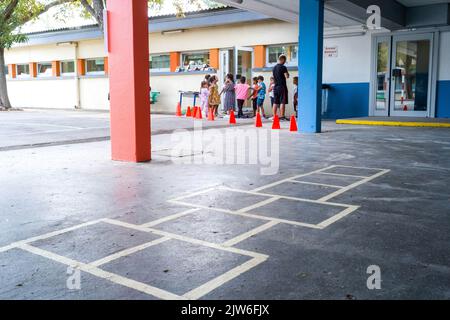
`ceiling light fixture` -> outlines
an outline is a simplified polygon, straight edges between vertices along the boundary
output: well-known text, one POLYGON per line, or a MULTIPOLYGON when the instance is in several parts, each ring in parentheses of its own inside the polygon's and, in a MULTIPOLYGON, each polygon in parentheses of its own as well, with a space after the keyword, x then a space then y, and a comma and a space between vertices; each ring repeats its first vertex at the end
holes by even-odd
POLYGON ((164 35, 174 34, 181 33, 182 33, 186 30, 182 29, 178 29, 176 30, 172 30, 162 31, 161 34, 164 35))

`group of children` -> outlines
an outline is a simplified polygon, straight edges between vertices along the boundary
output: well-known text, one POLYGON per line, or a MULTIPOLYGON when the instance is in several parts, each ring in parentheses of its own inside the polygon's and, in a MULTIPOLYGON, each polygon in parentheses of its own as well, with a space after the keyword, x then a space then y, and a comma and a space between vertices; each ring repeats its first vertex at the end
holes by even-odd
MULTIPOLYGON (((268 91, 272 107, 274 106, 274 90, 275 84, 273 76, 270 79, 269 89, 267 89, 263 76, 254 77, 252 85, 247 84, 247 79, 243 76, 239 77, 237 85, 232 74, 227 74, 223 88, 219 92, 218 77, 214 75, 206 75, 201 84, 200 94, 201 108, 206 118, 211 111, 216 117, 219 116, 218 110, 220 104, 223 104, 223 110, 225 114, 225 117, 229 117, 230 113, 235 111, 237 102, 238 111, 237 118, 244 118, 243 108, 247 100, 251 99, 253 110, 253 118, 259 112, 265 118, 267 118, 264 108, 264 102, 268 91), (223 103, 221 97, 223 94, 223 103)), ((298 81, 298 77, 294 77, 294 109, 297 114, 297 106, 298 96, 297 91, 298 81)), ((277 110, 273 110, 275 115, 277 110)))

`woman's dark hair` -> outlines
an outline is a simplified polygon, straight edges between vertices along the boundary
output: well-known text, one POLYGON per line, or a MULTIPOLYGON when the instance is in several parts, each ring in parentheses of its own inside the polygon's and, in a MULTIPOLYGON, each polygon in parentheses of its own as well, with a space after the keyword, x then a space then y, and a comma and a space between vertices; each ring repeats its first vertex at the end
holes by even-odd
POLYGON ((240 79, 240 83, 243 84, 247 83, 246 82, 246 77, 244 76, 243 75, 240 79))
POLYGON ((215 75, 211 76, 210 77, 208 82, 210 83, 208 84, 211 84, 215 81, 216 77, 215 75))
POLYGON ((264 77, 260 75, 259 77, 258 75, 258 80, 264 81, 264 77))
POLYGON ((258 81, 258 77, 253 77, 253 81, 256 82, 258 81))
POLYGON ((208 80, 212 77, 210 76, 212 75, 208 74, 206 75, 205 76, 205 80, 208 81, 210 81, 208 80))
POLYGON ((234 84, 234 78, 233 74, 230 73, 226 75, 226 78, 233 82, 234 84))

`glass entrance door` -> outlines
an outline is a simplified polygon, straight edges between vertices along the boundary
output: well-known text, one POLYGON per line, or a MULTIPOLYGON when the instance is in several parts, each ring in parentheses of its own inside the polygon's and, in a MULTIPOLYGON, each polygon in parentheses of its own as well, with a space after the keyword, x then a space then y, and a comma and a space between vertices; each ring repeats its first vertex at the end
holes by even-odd
POLYGON ((232 73, 230 74, 235 74, 235 68, 234 49, 223 49, 221 50, 220 51, 220 65, 219 82, 219 86, 222 87, 225 80, 227 74, 232 73))
POLYGON ((241 76, 245 76, 247 80, 247 83, 251 85, 252 69, 253 54, 253 50, 252 48, 240 47, 236 47, 235 50, 235 57, 236 55, 235 64, 235 71, 236 69, 235 78, 237 81, 241 76))
POLYGON ((407 35, 380 37, 375 40, 376 45, 375 68, 376 75, 372 84, 374 97, 373 95, 372 115, 377 116, 402 116, 425 117, 430 116, 432 76, 433 38, 433 34, 413 34, 407 35))
POLYGON ((374 116, 389 116, 390 90, 390 81, 391 77, 390 73, 391 67, 391 37, 379 37, 376 42, 376 66, 375 95, 374 116))
POLYGON ((425 117, 429 115, 430 101, 430 96, 432 64, 432 50, 433 34, 426 34, 423 35, 397 36, 393 38, 392 52, 391 91, 391 110, 390 114, 394 116, 414 116, 425 117))

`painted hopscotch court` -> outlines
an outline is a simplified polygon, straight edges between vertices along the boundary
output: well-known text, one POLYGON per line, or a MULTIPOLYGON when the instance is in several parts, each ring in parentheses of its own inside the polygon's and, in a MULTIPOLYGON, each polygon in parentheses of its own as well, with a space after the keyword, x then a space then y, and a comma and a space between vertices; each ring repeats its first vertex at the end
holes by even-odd
POLYGON ((333 165, 321 169, 289 177, 248 191, 220 186, 215 186, 183 195, 168 201, 186 207, 184 211, 138 225, 116 219, 103 218, 13 243, 0 248, 0 253, 21 250, 67 266, 93 276, 143 293, 157 299, 172 300, 198 300, 227 283, 270 259, 270 255, 234 247, 239 243, 280 224, 284 224, 326 231, 327 227, 358 210, 359 206, 335 202, 331 200, 346 192, 355 192, 355 188, 387 174, 391 170, 384 169, 333 165), (76 247, 75 242, 96 235, 91 248, 76 247), (111 232, 116 235, 114 246, 104 237, 111 232), (216 227, 230 225, 230 230, 214 231, 216 227), (210 272, 202 274, 204 267, 214 271, 214 277, 210 272), (162 275, 149 270, 162 270, 162 275), (209 231, 199 233, 194 230, 209 231), (196 259, 191 259, 194 252, 196 259))

